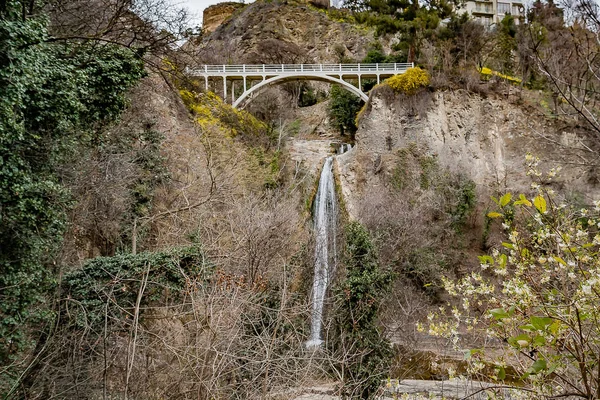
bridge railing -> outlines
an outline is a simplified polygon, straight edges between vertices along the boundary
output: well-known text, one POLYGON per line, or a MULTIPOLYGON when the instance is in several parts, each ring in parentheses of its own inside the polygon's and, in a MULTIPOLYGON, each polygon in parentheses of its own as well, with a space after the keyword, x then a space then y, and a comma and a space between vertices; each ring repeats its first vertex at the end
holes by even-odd
POLYGON ((315 73, 323 72, 328 73, 339 72, 344 73, 353 72, 357 73, 362 72, 403 72, 407 69, 413 67, 415 63, 375 63, 365 64, 359 63, 357 64, 291 64, 239 65, 203 65, 198 68, 187 70, 191 73, 196 75, 213 74, 277 74, 310 72, 315 73))

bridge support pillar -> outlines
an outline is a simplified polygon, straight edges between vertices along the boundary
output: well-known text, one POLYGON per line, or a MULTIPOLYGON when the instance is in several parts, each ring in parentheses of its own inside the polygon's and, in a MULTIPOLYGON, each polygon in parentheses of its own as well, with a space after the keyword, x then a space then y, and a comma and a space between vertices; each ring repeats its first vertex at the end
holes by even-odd
POLYGON ((227 94, 227 81, 225 75, 223 78, 223 100, 226 104, 227 94))
POLYGON ((205 76, 205 90, 208 91, 208 86, 209 88, 208 83, 208 76, 205 76))
POLYGON ((243 79, 243 85, 244 93, 247 89, 247 85, 246 76, 244 76, 243 79))
POLYGON ((377 84, 380 84, 380 76, 381 75, 377 74, 377 84))
POLYGON ((232 80, 231 85, 231 104, 234 104, 235 100, 234 96, 235 90, 235 81, 232 80))

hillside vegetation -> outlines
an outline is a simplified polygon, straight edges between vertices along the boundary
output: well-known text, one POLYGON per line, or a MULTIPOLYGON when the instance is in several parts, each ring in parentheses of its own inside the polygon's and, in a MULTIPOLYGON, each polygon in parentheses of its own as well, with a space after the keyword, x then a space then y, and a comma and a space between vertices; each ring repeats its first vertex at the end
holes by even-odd
POLYGON ((298 398, 317 383, 332 383, 332 394, 341 398, 379 398, 393 389, 392 378, 464 378, 491 382, 490 395, 506 389, 518 396, 536 398, 566 397, 597 398, 600 392, 598 226, 598 88, 600 16, 594 2, 566 4, 535 2, 519 22, 510 14, 490 30, 458 11, 453 2, 348 0, 344 10, 325 10, 292 1, 258 1, 240 8, 210 35, 186 26, 186 13, 164 1, 86 0, 7 0, 0 3, 0 392, 7 399, 213 399, 298 398), (414 62, 417 67, 381 83, 365 79, 361 88, 371 96, 366 104, 341 87, 311 82, 289 82, 263 91, 241 111, 223 101, 218 84, 210 88, 181 72, 202 63, 250 63, 414 62), (322 161, 342 143, 353 143, 353 150, 336 157, 334 170, 339 201, 336 265, 325 306, 323 346, 308 351, 315 244, 310 220, 322 161))

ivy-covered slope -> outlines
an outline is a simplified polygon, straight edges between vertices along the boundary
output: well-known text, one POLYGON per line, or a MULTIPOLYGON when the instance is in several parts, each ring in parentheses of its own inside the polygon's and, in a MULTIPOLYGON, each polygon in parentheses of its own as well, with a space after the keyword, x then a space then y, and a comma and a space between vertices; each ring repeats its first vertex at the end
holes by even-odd
MULTIPOLYGON (((82 149, 98 145, 103 139, 103 128, 116 121, 125 104, 125 92, 144 75, 143 63, 135 52, 113 45, 94 46, 75 42, 51 43, 48 36, 48 19, 42 14, 23 14, 20 1, 3 2, 0 11, 0 286, 0 362, 5 366, 31 343, 28 323, 45 316, 47 309, 43 304, 46 293, 55 280, 57 271, 53 259, 61 242, 66 222, 66 213, 72 203, 72 198, 58 177, 57 171, 60 166, 77 159, 82 149)), ((12 378, 2 378, 2 387, 12 378)))

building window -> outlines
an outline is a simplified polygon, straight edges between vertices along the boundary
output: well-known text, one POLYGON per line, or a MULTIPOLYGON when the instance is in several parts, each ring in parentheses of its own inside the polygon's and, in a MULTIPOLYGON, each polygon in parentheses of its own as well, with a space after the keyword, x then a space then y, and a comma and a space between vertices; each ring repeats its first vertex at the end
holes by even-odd
POLYGON ((484 27, 488 28, 491 26, 492 22, 492 18, 488 17, 477 17, 476 20, 478 22, 484 26, 484 27))
POLYGON ((487 13, 493 13, 492 6, 488 4, 477 4, 476 7, 476 12, 487 13))
POLYGON ((497 5, 497 9, 498 15, 510 14, 511 10, 510 3, 504 3, 498 2, 497 5))
POLYGON ((518 5, 513 5, 512 10, 512 15, 517 16, 522 16, 524 15, 523 8, 522 6, 518 5))

